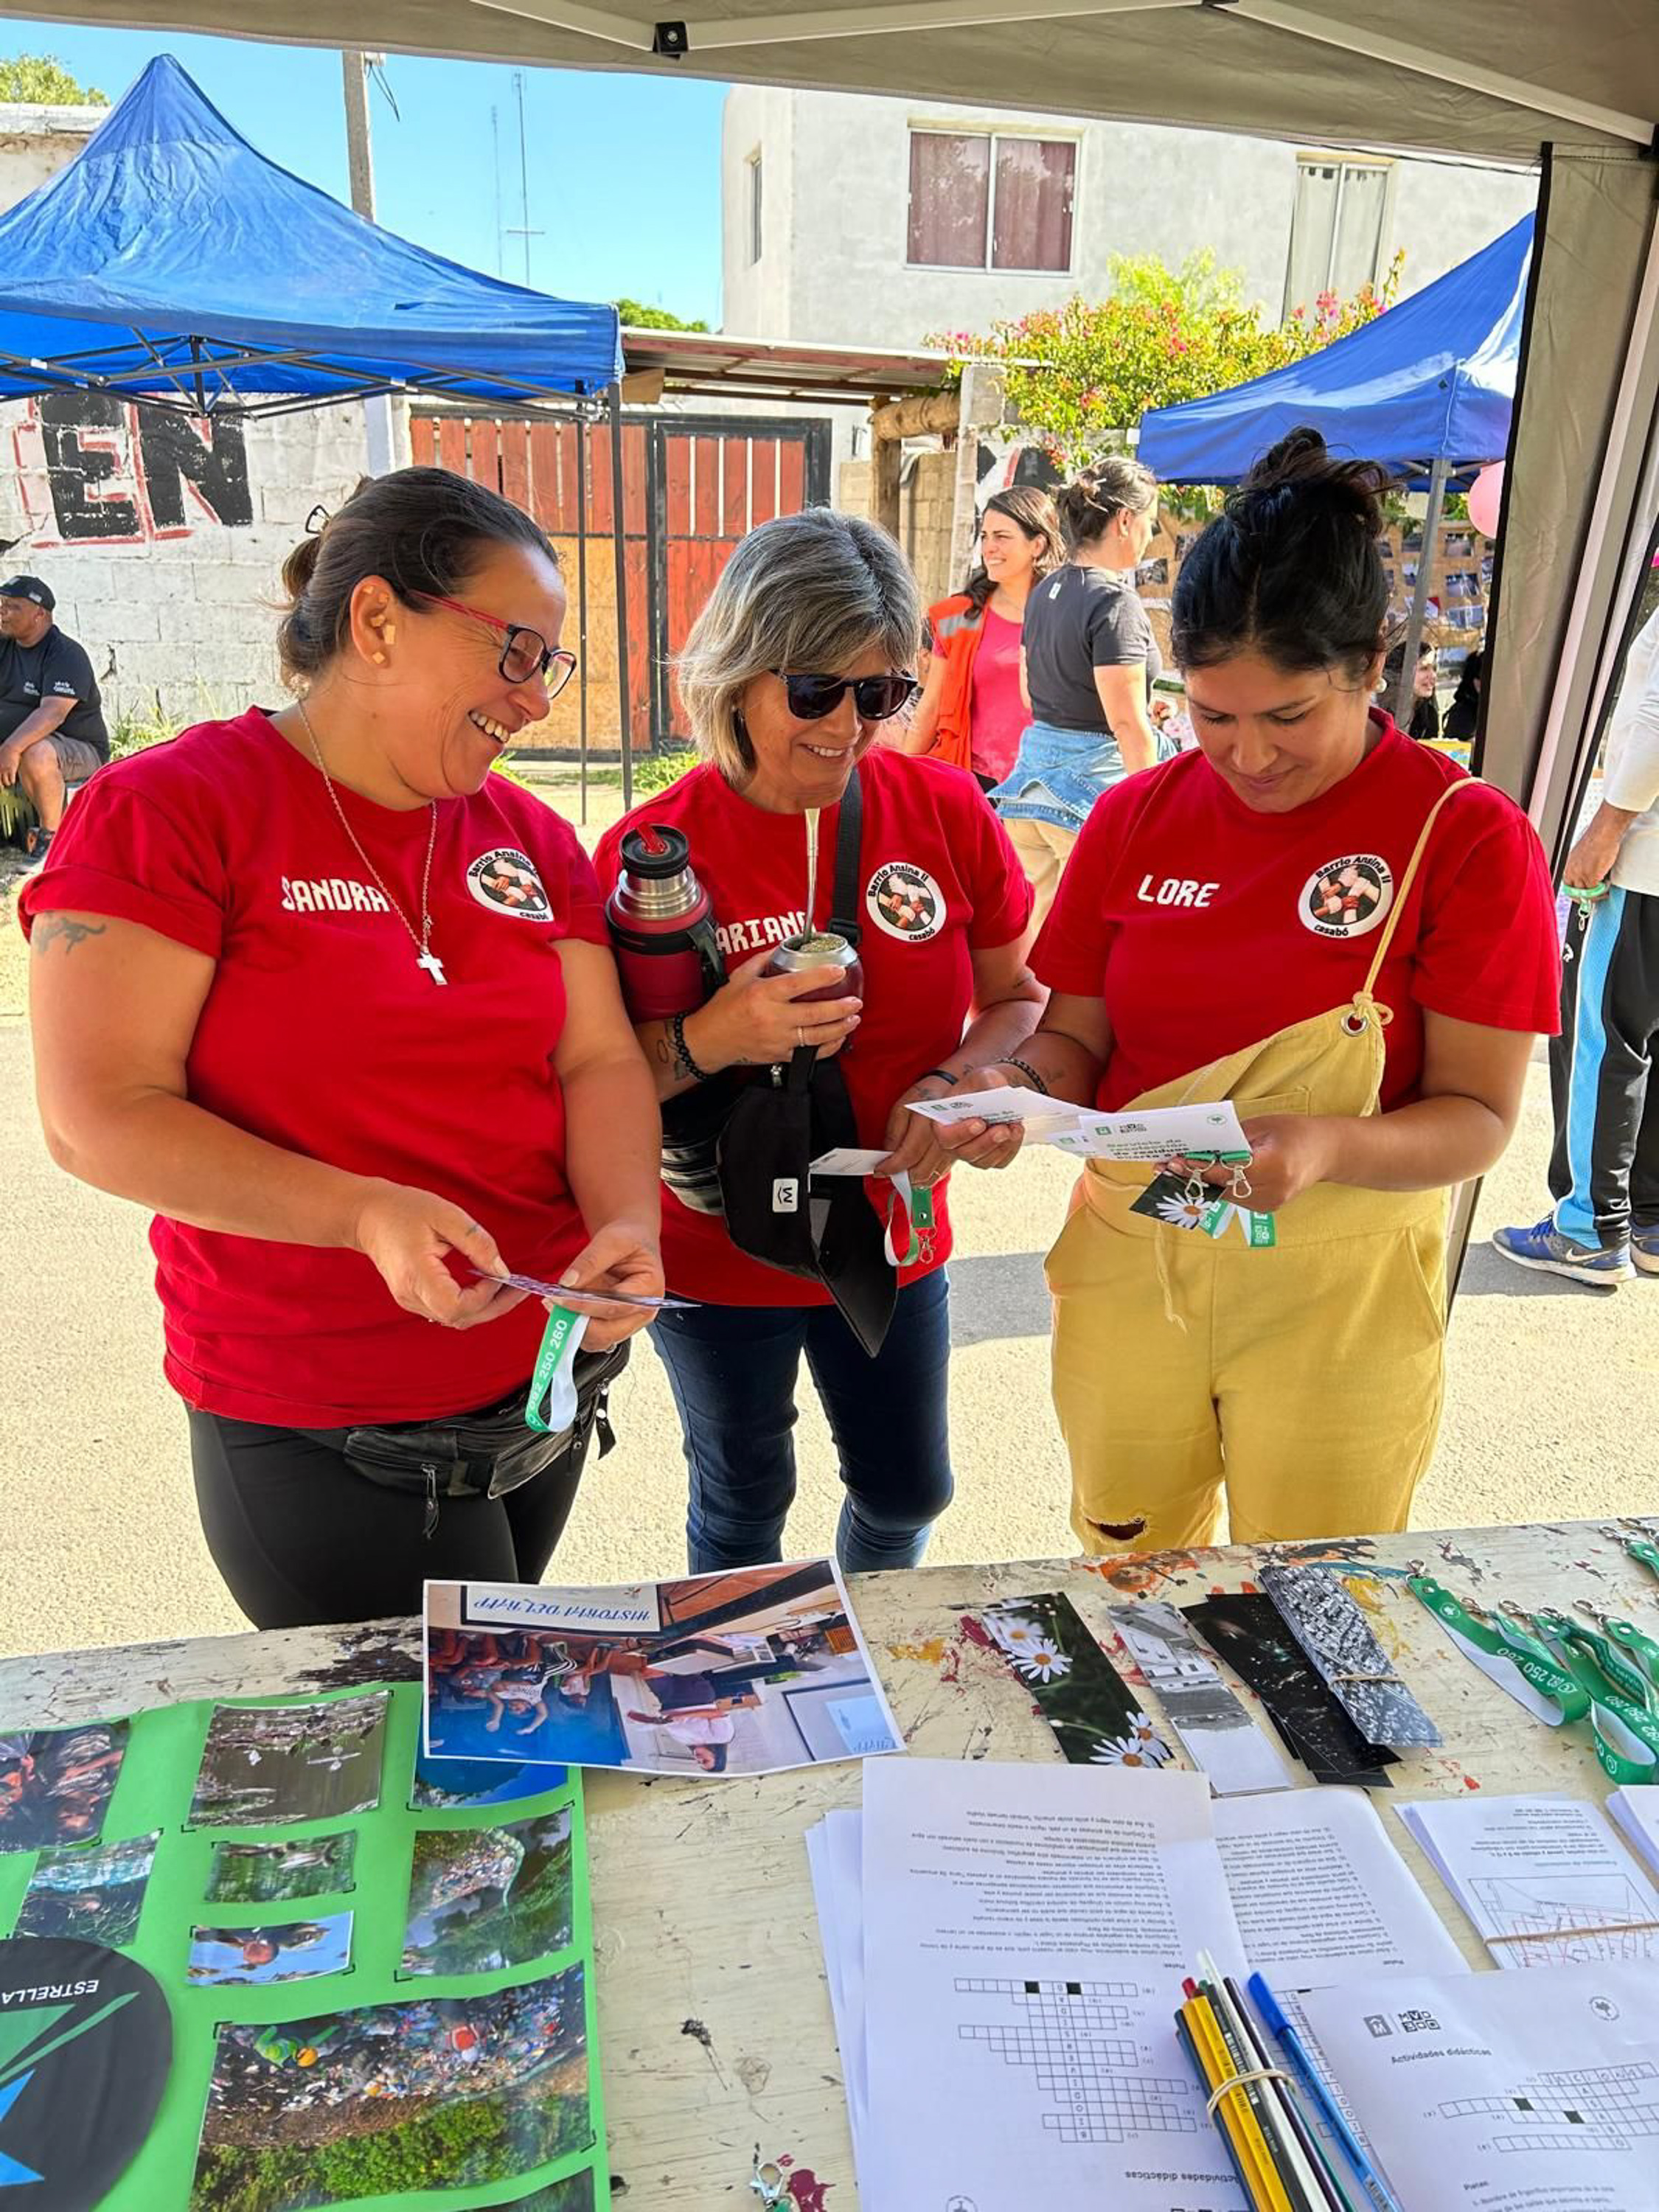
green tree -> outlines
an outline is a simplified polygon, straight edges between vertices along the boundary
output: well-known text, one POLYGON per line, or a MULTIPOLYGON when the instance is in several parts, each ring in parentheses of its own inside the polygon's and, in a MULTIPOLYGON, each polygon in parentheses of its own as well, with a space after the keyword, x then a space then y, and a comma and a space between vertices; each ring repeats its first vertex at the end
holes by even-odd
POLYGON ((1346 302, 1327 292, 1273 326, 1245 296, 1241 272, 1217 267, 1213 254, 1205 251, 1172 269, 1153 256, 1113 256, 1111 293, 1097 302, 1074 297, 1061 307, 997 322, 988 333, 951 332, 933 338, 957 368, 969 358, 994 359, 1006 364, 1007 397, 1020 419, 1061 467, 1074 468, 1103 450, 1122 447, 1147 410, 1212 394, 1298 360, 1367 323, 1393 302, 1401 280, 1404 255, 1397 255, 1381 288, 1367 286, 1346 302))
POLYGON ((0 61, 0 103, 108 106, 108 97, 97 88, 82 86, 53 57, 21 56, 0 61))
POLYGON ((705 320, 687 320, 664 308, 649 307, 635 300, 624 297, 614 302, 622 323, 625 327, 696 332, 708 332, 709 326, 705 320))

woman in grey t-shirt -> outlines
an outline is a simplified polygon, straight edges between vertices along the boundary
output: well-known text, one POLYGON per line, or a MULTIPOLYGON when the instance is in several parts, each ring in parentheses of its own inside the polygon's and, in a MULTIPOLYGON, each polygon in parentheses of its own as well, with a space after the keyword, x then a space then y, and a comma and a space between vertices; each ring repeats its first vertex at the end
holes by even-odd
POLYGON ((1133 587, 1133 574, 1157 530, 1156 478, 1139 463, 1115 455, 1093 466, 1059 494, 1056 503, 1072 552, 1069 562, 1031 592, 1024 610, 1022 678, 1031 715, 1012 773, 991 793, 1036 892, 1035 923, 1044 921, 1077 836, 1099 793, 1127 774, 1155 763, 1163 750, 1149 718, 1148 700, 1162 661, 1145 611, 1133 587))

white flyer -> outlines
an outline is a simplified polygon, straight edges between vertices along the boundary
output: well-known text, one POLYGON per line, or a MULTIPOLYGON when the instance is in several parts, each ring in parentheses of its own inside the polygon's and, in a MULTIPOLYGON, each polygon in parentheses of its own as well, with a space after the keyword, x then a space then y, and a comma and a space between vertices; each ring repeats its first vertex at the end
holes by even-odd
POLYGON ((993 1124, 1024 1121, 1027 1142, 1051 1144, 1076 1157, 1147 1164, 1191 1153, 1249 1156, 1249 1148, 1231 1101, 1107 1114, 1054 1100, 1030 1088, 1008 1087, 909 1103, 908 1110, 946 1127, 976 1119, 993 1124))
POLYGON ((1516 1975, 1392 1976, 1308 1992, 1301 2004, 1328 2075, 1339 2082, 1401 2205, 1424 2212, 1659 2212, 1659 2039, 1651 1967, 1629 1960, 1516 1975))
POLYGON ((1110 1114, 1082 1112, 1075 1132, 1051 1139, 1061 1149, 1076 1156, 1135 1163, 1153 1163, 1177 1156, 1208 1153, 1248 1157, 1250 1149, 1231 1101, 1110 1114))
POLYGON ((863 2201, 874 2208, 975 2206, 978 2212, 1246 2212, 1248 2206, 1174 2027, 1182 1976, 1206 1948, 1233 1973, 1242 1971, 1237 1929, 1210 1827, 1208 1785, 1200 1775, 1018 1763, 907 1760, 879 1762, 866 1769, 863 1864, 867 2115, 859 2163, 863 2201))
POLYGON ((811 1162, 809 1171, 812 1176, 869 1177, 890 1154, 878 1149, 862 1149, 853 1147, 836 1147, 827 1151, 811 1162))

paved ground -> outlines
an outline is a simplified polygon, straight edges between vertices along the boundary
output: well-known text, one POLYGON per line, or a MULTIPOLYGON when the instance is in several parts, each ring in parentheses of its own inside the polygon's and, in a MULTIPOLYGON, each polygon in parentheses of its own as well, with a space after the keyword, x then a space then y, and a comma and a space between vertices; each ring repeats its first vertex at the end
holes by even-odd
MULTIPOLYGON (((0 1190, 5 1200, 5 1261, 0 1275, 0 1340, 8 1349, 0 1439, 8 1489, 5 1542, 0 1547, 0 1652, 15 1652, 231 1630, 244 1625, 218 1583, 197 1530, 181 1417, 159 1373, 160 1329, 142 1220, 135 1210, 70 1181, 46 1160, 34 1117, 23 1004, 24 966, 0 862, 0 1190)), ((1450 1336, 1450 1396, 1441 1444, 1413 1517, 1425 1527, 1645 1512, 1659 1507, 1655 1407, 1659 1405, 1659 1278, 1608 1294, 1521 1272, 1479 1244, 1469 1259, 1450 1336)), ((1064 1467, 1048 1402, 1042 1253, 1060 1220, 1072 1170, 1054 1155, 1041 1153, 1004 1176, 964 1176, 957 1205, 961 1257, 953 1267, 952 1414, 960 1495, 934 1541, 939 1562, 1041 1556, 1070 1550, 1064 1467)), ((684 1466, 662 1371, 644 1342, 617 1394, 618 1450, 591 1474, 559 1559, 572 1579, 605 1581, 682 1570, 684 1466)), ((1479 1227, 1538 1216, 1548 1135, 1547 1089, 1541 1058, 1531 1073, 1522 1130, 1484 1194, 1479 1227)), ((837 1500, 826 1431, 809 1400, 800 1425, 801 1497, 793 1531, 803 1553, 829 1545, 837 1500)), ((615 817, 615 794, 595 793, 591 828, 615 817)))

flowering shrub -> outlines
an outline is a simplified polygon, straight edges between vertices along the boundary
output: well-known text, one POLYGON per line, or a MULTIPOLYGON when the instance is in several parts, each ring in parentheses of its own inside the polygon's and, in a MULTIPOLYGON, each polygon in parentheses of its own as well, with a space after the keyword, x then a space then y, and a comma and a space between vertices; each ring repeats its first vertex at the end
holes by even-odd
POLYGON ((1007 397, 1025 429, 1063 470, 1074 469, 1101 451, 1121 446, 1147 410, 1212 394, 1303 358, 1368 323, 1394 302, 1405 258, 1397 253, 1380 289, 1368 285, 1346 302, 1329 292, 1295 309, 1278 326, 1264 325, 1260 310, 1244 298, 1241 273, 1217 268, 1213 254, 1206 251, 1172 270, 1155 257, 1112 257, 1113 291, 1102 301, 1074 297, 1060 307, 998 322, 985 335, 960 331, 936 335, 928 342, 951 356, 956 374, 968 360, 985 357, 1005 364, 1007 397))

